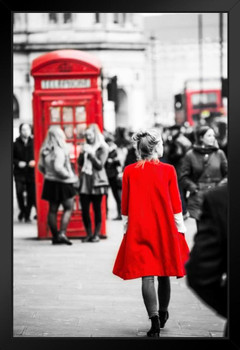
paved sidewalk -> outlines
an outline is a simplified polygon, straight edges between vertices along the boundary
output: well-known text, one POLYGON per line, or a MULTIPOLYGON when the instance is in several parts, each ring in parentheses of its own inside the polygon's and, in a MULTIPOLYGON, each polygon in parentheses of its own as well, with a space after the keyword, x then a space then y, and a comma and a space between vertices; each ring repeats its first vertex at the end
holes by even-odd
MULTIPOLYGON (((124 281, 112 274, 112 268, 122 237, 122 221, 107 220, 107 227, 108 238, 96 243, 82 243, 80 239, 72 239, 74 245, 70 246, 63 245, 53 246, 49 240, 37 240, 37 226, 35 221, 29 224, 14 222, 14 271, 14 337, 145 337, 150 325, 142 299, 141 292, 141 279, 124 281)), ((165 327, 161 332, 161 337, 222 337, 225 321, 204 305, 198 299, 188 288, 185 277, 181 279, 171 278, 172 292, 169 312, 170 317, 165 327)), ((195 230, 195 222, 189 218, 186 223, 188 229, 187 238, 190 248, 195 230)))

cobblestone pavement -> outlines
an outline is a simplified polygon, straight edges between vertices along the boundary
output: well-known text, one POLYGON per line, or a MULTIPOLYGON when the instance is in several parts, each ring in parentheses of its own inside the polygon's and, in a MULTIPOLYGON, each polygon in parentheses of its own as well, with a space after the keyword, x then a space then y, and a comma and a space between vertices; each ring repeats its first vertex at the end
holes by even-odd
MULTIPOLYGON (((49 240, 38 240, 36 220, 29 224, 19 223, 14 218, 13 233, 13 264, 14 301, 13 305, 14 317, 14 337, 145 337, 150 325, 142 299, 141 292, 141 279, 124 281, 112 274, 112 268, 122 237, 122 221, 107 220, 107 232, 108 238, 96 243, 82 243, 80 239, 72 239, 73 245, 69 246, 65 245, 53 246, 49 240)), ((161 337, 222 337, 225 324, 225 320, 217 315, 200 301, 186 285, 185 277, 180 279, 171 278, 172 293, 169 311, 170 317, 165 327, 161 332, 161 337)), ((187 219, 186 223, 188 230, 186 237, 190 248, 191 248, 195 231, 195 222, 191 219, 187 219)), ((114 209, 110 209, 110 218, 114 213, 114 209)))

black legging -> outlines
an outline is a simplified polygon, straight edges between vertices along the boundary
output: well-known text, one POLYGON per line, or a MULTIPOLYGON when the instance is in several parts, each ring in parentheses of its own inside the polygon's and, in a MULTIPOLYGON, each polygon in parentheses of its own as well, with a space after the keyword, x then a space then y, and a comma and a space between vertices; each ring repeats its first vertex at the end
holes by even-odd
POLYGON ((116 177, 112 177, 114 178, 108 178, 110 187, 111 187, 112 192, 117 205, 117 209, 119 217, 121 214, 121 188, 119 188, 119 186, 118 181, 116 177))
POLYGON ((94 234, 99 236, 101 227, 102 222, 101 207, 101 203, 103 195, 101 194, 98 195, 80 194, 80 202, 81 204, 83 221, 87 235, 92 235, 92 227, 90 213, 90 203, 92 202, 93 206, 94 214, 95 231, 94 234))
POLYGON ((20 179, 16 179, 15 181, 16 189, 16 193, 18 205, 21 212, 24 215, 25 219, 29 219, 31 212, 32 207, 35 206, 35 183, 20 179), (26 204, 25 206, 24 199, 24 192, 25 190, 27 195, 26 200, 26 204))
POLYGON ((48 223, 50 229, 53 236, 53 237, 57 237, 58 233, 57 222, 57 215, 60 204, 62 204, 63 208, 63 213, 61 219, 60 228, 60 232, 66 233, 67 227, 70 220, 73 208, 74 201, 74 197, 73 197, 61 202, 49 202, 48 223))
POLYGON ((154 282, 154 276, 146 276, 142 277, 142 294, 144 302, 149 318, 154 317, 152 316, 158 315, 158 310, 165 311, 167 311, 170 300, 171 291, 170 278, 167 276, 159 276, 157 277, 158 283, 157 294, 156 292, 154 282), (158 299, 158 304, 157 301, 157 297, 158 299))

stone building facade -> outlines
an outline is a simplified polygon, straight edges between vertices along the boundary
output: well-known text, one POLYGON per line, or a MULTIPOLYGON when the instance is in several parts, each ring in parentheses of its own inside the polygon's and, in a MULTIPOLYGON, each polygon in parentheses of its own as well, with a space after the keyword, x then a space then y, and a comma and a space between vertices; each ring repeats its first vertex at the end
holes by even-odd
POLYGON ((15 126, 18 120, 32 122, 32 107, 31 103, 33 87, 33 80, 30 74, 31 64, 34 58, 47 52, 62 49, 73 49, 85 51, 98 57, 102 64, 103 108, 105 129, 112 131, 118 126, 125 126, 130 127, 140 122, 141 126, 146 123, 145 104, 145 53, 147 45, 143 35, 143 17, 137 14, 117 13, 105 13, 101 14, 91 13, 14 13, 14 20, 13 57, 14 79, 15 126), (118 105, 116 109, 114 102, 108 100, 107 85, 113 76, 117 77, 118 105))
POLYGON ((201 46, 199 40, 199 14, 195 13, 177 14, 165 14, 161 16, 145 16, 139 13, 55 13, 13 13, 13 78, 14 134, 18 134, 18 126, 21 121, 32 122, 32 102, 33 80, 30 74, 31 64, 34 58, 47 52, 60 49, 73 49, 86 51, 98 57, 102 63, 103 111, 105 128, 110 131, 114 131, 117 126, 124 126, 134 129, 152 125, 156 122, 168 125, 174 123, 174 94, 181 91, 187 79, 199 79, 200 69, 203 78, 215 78, 220 79, 220 74, 227 78, 227 14, 223 14, 223 43, 219 45, 219 13, 207 13, 201 14, 202 26, 202 35, 201 46), (108 101, 107 85, 111 78, 117 76, 118 98, 117 109, 113 101, 108 101), (222 69, 221 64, 220 55, 222 55, 222 69), (200 49, 202 54, 200 61, 200 49))

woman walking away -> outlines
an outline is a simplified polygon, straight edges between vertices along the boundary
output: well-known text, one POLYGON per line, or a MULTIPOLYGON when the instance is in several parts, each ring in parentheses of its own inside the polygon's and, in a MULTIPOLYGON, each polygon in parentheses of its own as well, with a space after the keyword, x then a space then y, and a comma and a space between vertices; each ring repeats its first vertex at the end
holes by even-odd
POLYGON ((85 131, 86 142, 83 147, 83 152, 81 152, 78 159, 80 178, 80 202, 82 210, 83 221, 87 235, 83 240, 83 242, 100 242, 100 232, 102 223, 101 208, 102 196, 107 193, 109 184, 105 168, 105 164, 108 156, 108 147, 100 130, 97 124, 90 124, 85 131), (95 227, 94 234, 92 234, 92 226, 90 214, 90 204, 93 204, 95 227))
POLYGON ((192 149, 187 152, 183 160, 180 172, 180 181, 185 191, 189 191, 189 195, 187 199, 187 209, 191 217, 195 219, 198 226, 202 210, 201 210, 204 193, 210 189, 227 181, 227 169, 228 167, 226 155, 219 147, 216 140, 214 130, 208 126, 202 126, 196 130, 196 143, 194 144, 192 149))
POLYGON ((45 141, 40 151, 40 156, 38 166, 39 170, 44 174, 44 183, 42 195, 42 199, 49 201, 48 224, 53 237, 51 242, 54 244, 62 244, 60 243, 71 245, 72 243, 66 236, 66 232, 73 208, 74 198, 76 194, 73 183, 77 182, 78 178, 74 173, 71 166, 65 135, 62 129, 58 126, 51 126, 48 131, 45 141), (61 204, 63 207, 63 212, 60 225, 60 231, 58 231, 57 224, 57 217, 58 209, 61 204))
POLYGON ((125 280, 137 278, 142 278, 142 296, 151 324, 151 328, 147 333, 147 337, 159 337, 160 329, 164 327, 169 316, 168 309, 171 291, 170 276, 181 277, 185 275, 184 265, 188 258, 189 250, 185 238, 186 228, 183 221, 181 201, 177 181, 176 171, 172 165, 163 163, 159 160, 163 154, 163 144, 161 134, 158 130, 153 129, 145 132, 139 132, 132 136, 137 145, 139 161, 124 168, 122 191, 122 213, 125 233, 118 252, 113 269, 114 274, 125 280), (156 294, 154 282, 157 275, 158 289, 156 294))

